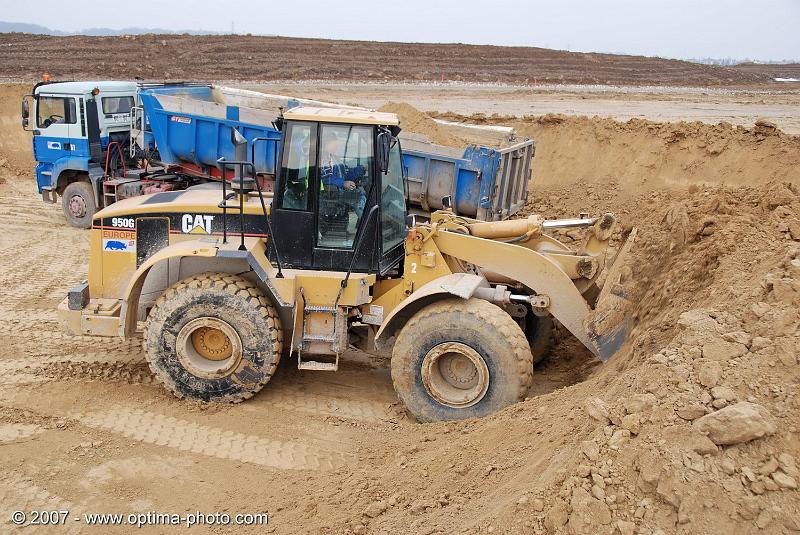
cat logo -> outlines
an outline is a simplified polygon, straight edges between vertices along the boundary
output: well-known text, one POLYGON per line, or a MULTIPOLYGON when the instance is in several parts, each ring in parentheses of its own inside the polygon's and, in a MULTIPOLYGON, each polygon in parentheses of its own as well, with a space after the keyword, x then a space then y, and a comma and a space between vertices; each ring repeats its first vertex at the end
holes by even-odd
POLYGON ((182 217, 182 232, 186 234, 211 234, 211 226, 215 216, 211 215, 191 214, 184 214, 182 217))

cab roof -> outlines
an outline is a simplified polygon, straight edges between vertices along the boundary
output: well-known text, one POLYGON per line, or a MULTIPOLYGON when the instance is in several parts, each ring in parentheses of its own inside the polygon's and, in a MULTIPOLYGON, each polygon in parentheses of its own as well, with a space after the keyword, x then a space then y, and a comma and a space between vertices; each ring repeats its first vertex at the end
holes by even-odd
POLYGON ((97 88, 99 88, 101 96, 104 91, 109 92, 130 92, 132 93, 137 91, 137 83, 124 81, 72 81, 68 82, 59 82, 43 84, 36 88, 36 93, 55 94, 82 94, 97 88))
POLYGON ((398 115, 391 113, 363 110, 318 107, 304 106, 298 106, 283 113, 284 119, 289 120, 362 124, 390 126, 395 126, 399 125, 399 120, 398 115))

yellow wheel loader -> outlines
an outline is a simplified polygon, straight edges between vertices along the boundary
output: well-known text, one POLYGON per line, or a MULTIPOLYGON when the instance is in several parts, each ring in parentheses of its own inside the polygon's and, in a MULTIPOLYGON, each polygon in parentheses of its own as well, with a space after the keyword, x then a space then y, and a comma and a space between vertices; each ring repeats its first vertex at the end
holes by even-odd
MULTIPOLYGON (((58 309, 71 330, 77 334, 130 337, 142 329, 148 361, 157 378, 178 397, 197 400, 238 402, 253 396, 270 380, 281 358, 295 357, 299 369, 336 371, 341 353, 354 346, 367 351, 391 350, 391 374, 397 394, 418 421, 450 420, 483 416, 524 398, 533 380, 533 363, 546 349, 555 320, 604 361, 623 344, 628 330, 625 293, 618 280, 630 238, 611 262, 607 249, 615 224, 613 214, 564 220, 526 219, 484 222, 458 216, 448 209, 433 213, 427 222, 407 216, 398 119, 395 114, 298 106, 275 121, 282 135, 273 191, 267 193, 246 157, 218 162, 221 169, 235 172, 232 181, 122 200, 97 213, 92 220, 89 278, 71 290, 58 309), (546 234, 548 228, 585 228, 585 239, 575 251, 546 234)), ((233 129, 232 140, 239 147, 247 142, 233 129)))

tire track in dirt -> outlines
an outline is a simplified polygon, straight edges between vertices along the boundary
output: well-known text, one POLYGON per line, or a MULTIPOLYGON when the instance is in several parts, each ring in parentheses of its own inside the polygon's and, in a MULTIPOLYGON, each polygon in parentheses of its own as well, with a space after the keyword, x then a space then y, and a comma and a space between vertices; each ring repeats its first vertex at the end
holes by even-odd
MULTIPOLYGON (((0 274, 0 286, 6 289, 5 299, 0 304, 0 318, 19 317, 19 314, 8 314, 12 312, 24 311, 23 316, 27 316, 31 308, 44 312, 52 308, 52 300, 59 300, 67 293, 63 283, 55 274, 84 273, 85 256, 83 243, 87 239, 72 229, 53 228, 53 222, 43 225, 28 222, 29 214, 25 212, 13 212, 9 217, 9 205, 14 206, 13 200, 7 199, 0 203, 0 213, 6 213, 0 220, 0 226, 4 226, 6 231, 11 232, 18 228, 16 233, 22 236, 30 234, 32 224, 38 229, 33 238, 25 243, 25 261, 12 264, 0 274), (25 226, 16 225, 20 220, 27 221, 25 226), (11 228, 5 228, 4 222, 11 223, 11 228)), ((2 252, 7 255, 19 256, 19 240, 14 240, 11 245, 4 248, 2 252)), ((55 310, 50 311, 55 318, 55 310)))
POLYGON ((0 318, 0 335, 7 336, 25 335, 29 337, 29 333, 25 332, 40 329, 43 323, 51 323, 48 327, 59 327, 52 330, 43 329, 36 333, 36 338, 50 342, 61 341, 78 344, 82 343, 89 347, 96 348, 100 347, 105 350, 116 349, 123 351, 141 351, 141 337, 135 337, 124 339, 115 336, 111 337, 94 337, 86 335, 75 335, 62 330, 55 311, 51 315, 42 313, 32 314, 33 318, 15 319, 6 319, 0 318))
MULTIPOLYGON (((54 301, 59 301, 66 296, 67 290, 54 274, 60 274, 83 273, 83 267, 77 267, 78 263, 72 265, 47 255, 38 254, 17 265, 18 267, 7 270, 0 277, 0 287, 6 288, 6 295, 0 307, 4 317, 15 317, 19 317, 18 312, 25 312, 32 308, 39 308, 39 312, 50 312, 55 318, 54 301), (48 303, 43 307, 43 301, 48 303)), ((75 283, 82 279, 79 275, 75 277, 75 283)), ((68 250, 64 254, 71 254, 68 250)))
POLYGON ((6 423, 4 424, 0 424, 0 445, 20 442, 44 432, 44 429, 39 426, 34 424, 14 423, 6 423))
POLYGON ((244 405, 245 410, 255 412, 263 412, 260 405, 264 404, 291 411, 321 416, 330 416, 371 422, 386 421, 396 417, 393 413, 386 409, 386 403, 380 403, 368 400, 358 400, 337 398, 329 395, 321 395, 306 392, 297 385, 281 385, 270 390, 269 385, 253 401, 244 405))
POLYGON ((104 380, 134 384, 150 384, 155 379, 141 356, 137 354, 113 356, 103 353, 85 353, 66 356, 46 357, 33 360, 29 359, 0 360, 0 384, 20 384, 28 382, 38 382, 69 379, 80 380, 104 380))
POLYGON ((74 522, 74 518, 81 515, 87 509, 77 505, 44 489, 21 477, 13 475, 3 475, 0 479, 0 514, 2 514, 2 525, 9 526, 3 530, 7 533, 16 527, 17 529, 24 529, 23 533, 42 533, 81 534, 83 524, 74 522), (27 525, 23 528, 13 525, 10 521, 11 511, 23 511, 28 512, 33 511, 69 511, 69 515, 63 526, 36 525, 27 525))
POLYGON ((200 424, 138 409, 120 407, 111 410, 71 416, 75 420, 88 427, 107 430, 137 441, 227 460, 245 462, 280 469, 303 470, 331 470, 356 463, 355 454, 341 451, 324 449, 300 442, 283 442, 200 424))
MULTIPOLYGON (((3 305, 0 309, 0 332, 5 333, 11 333, 16 332, 22 329, 40 329, 45 324, 49 323, 54 325, 59 323, 58 315, 56 310, 12 310, 3 305)), ((36 334, 44 335, 44 331, 36 334)))
POLYGON ((21 329, 10 332, 0 327, 0 338, 4 341, 0 350, 0 363, 15 363, 35 367, 45 363, 53 364, 59 362, 92 362, 113 363, 144 362, 144 355, 137 339, 133 343, 115 338, 100 338, 94 341, 87 340, 58 332, 63 326, 45 324, 27 330, 21 329), (42 337, 35 330, 42 329, 42 337))

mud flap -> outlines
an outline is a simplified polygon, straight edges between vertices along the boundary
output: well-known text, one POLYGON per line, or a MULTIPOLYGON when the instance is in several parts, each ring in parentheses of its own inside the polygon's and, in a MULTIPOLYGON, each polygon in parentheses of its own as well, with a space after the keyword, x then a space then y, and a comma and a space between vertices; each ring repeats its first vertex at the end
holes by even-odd
POLYGON ((632 326, 631 315, 632 304, 627 291, 620 281, 624 268, 629 260, 629 254, 638 230, 634 228, 617 255, 607 275, 605 282, 597 300, 595 308, 584 320, 584 326, 591 344, 590 350, 604 362, 610 359, 624 344, 632 326))

